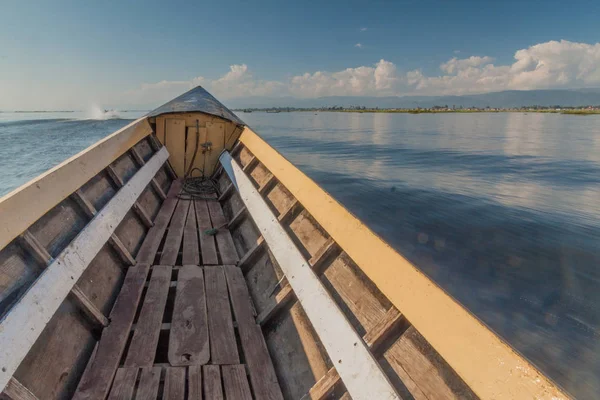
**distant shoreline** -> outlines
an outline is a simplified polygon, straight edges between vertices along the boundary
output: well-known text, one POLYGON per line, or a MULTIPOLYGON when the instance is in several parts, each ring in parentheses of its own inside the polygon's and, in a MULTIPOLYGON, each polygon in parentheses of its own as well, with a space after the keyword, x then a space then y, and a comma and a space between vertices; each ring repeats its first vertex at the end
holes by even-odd
POLYGON ((600 108, 572 108, 550 109, 523 108, 517 109, 425 109, 314 109, 260 108, 258 109, 235 109, 232 111, 245 113, 258 112, 274 113, 289 112, 330 112, 353 113, 392 113, 415 114, 439 114, 462 113, 530 113, 545 113, 575 115, 591 115, 600 114, 600 108))

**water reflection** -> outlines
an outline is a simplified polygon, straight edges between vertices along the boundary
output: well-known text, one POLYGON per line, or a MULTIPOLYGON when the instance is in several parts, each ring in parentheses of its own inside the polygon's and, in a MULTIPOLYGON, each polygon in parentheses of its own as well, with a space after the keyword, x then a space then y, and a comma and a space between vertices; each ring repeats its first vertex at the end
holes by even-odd
POLYGON ((569 391, 582 398, 594 397, 600 390, 600 358, 597 353, 600 324, 600 292, 596 290, 600 282, 598 242, 600 235, 600 163, 599 156, 600 127, 599 118, 530 113, 422 115, 388 114, 298 113, 271 115, 254 113, 244 117, 260 134, 385 239, 533 362, 569 391))

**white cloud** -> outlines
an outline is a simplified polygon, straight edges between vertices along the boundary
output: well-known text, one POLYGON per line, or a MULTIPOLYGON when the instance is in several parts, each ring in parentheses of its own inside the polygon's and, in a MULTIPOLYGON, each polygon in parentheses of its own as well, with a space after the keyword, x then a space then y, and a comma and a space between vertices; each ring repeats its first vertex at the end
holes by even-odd
POLYGON ((364 32, 368 30, 368 28, 367 27, 363 27, 359 29, 361 30, 359 31, 364 32))
POLYGON ((364 46, 360 43, 356 43, 354 47, 361 48, 364 46))
MULTIPOLYGON (((319 71, 294 76, 284 81, 273 81, 256 79, 246 64, 233 65, 222 77, 212 80, 200 76, 187 81, 164 81, 148 84, 128 93, 131 100, 142 99, 149 101, 165 101, 200 83, 219 98, 225 99, 250 96, 271 96, 290 95, 300 97, 314 97, 336 95, 358 95, 377 96, 417 94, 429 95, 477 93, 513 89, 567 88, 600 86, 600 44, 576 43, 563 40, 544 42, 515 52, 513 64, 494 65, 494 58, 487 56, 473 56, 461 59, 454 57, 440 65, 440 75, 427 77, 420 69, 402 72, 391 62, 382 59, 374 65, 354 67, 335 72, 319 71)), ((356 47, 363 47, 357 42, 356 47)))
POLYGON ((440 65, 441 70, 449 74, 453 74, 470 67, 479 67, 483 65, 490 64, 495 60, 491 57, 485 56, 483 57, 473 56, 470 57, 465 59, 458 59, 455 57, 444 63, 440 65))

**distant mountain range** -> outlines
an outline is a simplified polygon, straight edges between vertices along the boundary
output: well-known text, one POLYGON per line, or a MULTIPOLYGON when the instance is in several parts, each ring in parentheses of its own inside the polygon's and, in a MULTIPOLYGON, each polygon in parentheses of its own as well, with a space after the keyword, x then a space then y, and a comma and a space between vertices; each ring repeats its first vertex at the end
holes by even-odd
POLYGON ((362 106, 369 108, 429 108, 435 106, 475 107, 482 108, 488 107, 497 108, 511 108, 536 105, 545 107, 557 105, 564 106, 577 106, 600 105, 600 88, 593 89, 541 90, 520 91, 516 90, 496 92, 482 94, 455 96, 400 96, 380 97, 358 96, 332 96, 316 98, 274 97, 251 97, 232 99, 224 102, 229 108, 266 108, 277 107, 314 108, 339 106, 343 107, 362 106))

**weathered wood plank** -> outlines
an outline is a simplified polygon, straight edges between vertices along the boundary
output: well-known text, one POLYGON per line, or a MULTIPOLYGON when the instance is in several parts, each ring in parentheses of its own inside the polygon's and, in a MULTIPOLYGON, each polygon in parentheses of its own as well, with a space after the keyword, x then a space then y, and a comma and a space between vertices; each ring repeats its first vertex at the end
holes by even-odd
MULTIPOLYGON (((136 201, 133 206, 134 211, 137 213, 144 225, 148 227, 152 227, 153 225, 152 219, 149 216, 143 207, 136 201)), ((105 168, 108 175, 117 187, 121 188, 124 184, 123 180, 118 174, 112 165, 109 165, 105 168)))
POLYGON ((261 328, 255 323, 253 307, 251 301, 242 272, 237 267, 231 266, 224 267, 233 308, 243 349, 246 362, 250 371, 250 377, 256 398, 265 399, 284 399, 279 386, 273 365, 271 360, 263 337, 261 328))
POLYGON ((225 395, 228 400, 252 400, 252 396, 250 390, 244 366, 242 365, 225 365, 221 367, 222 372, 223 382, 225 390, 225 395))
POLYGON ((211 221, 209 212, 206 200, 195 200, 195 207, 198 226, 201 251, 202 263, 204 265, 214 265, 218 264, 218 259, 214 235, 207 235, 204 231, 212 229, 213 225, 211 221))
POLYGON ((218 365, 203 365, 204 381, 204 391, 206 399, 217 400, 223 400, 223 392, 222 388, 221 379, 220 369, 218 365))
POLYGON ((108 319, 94 304, 76 284, 71 290, 71 294, 76 301, 78 305, 91 320, 96 324, 100 326, 106 327, 109 323, 108 319))
POLYGON ((296 209, 300 204, 297 199, 294 198, 294 199, 288 208, 279 215, 278 220, 281 224, 287 224, 290 220, 292 216, 293 216, 296 209))
POLYGON ((186 216, 187 216, 190 203, 188 200, 179 200, 172 218, 169 227, 163 248, 162 254, 159 262, 164 265, 175 265, 177 260, 178 254, 181 247, 185 225, 186 216))
POLYGON ((133 208, 136 213, 146 228, 151 228, 154 224, 151 217, 146 210, 140 203, 136 202, 133 206, 133 208))
POLYGON ((136 257, 136 261, 144 263, 153 263, 155 255, 162 240, 165 231, 171 219, 172 215, 177 203, 177 196, 182 186, 181 181, 174 181, 171 186, 167 199, 163 203, 161 208, 155 219, 155 224, 148 232, 136 257))
POLYGON ((129 347, 124 366, 149 367, 153 365, 161 327, 161 324, 168 294, 172 268, 169 266, 153 266, 150 280, 131 343, 129 347))
POLYGON ((185 368, 177 367, 167 367, 166 370, 163 395, 163 400, 184 400, 185 392, 185 378, 186 380, 185 372, 185 368))
POLYGON ((238 267, 245 273, 250 269, 252 263, 257 257, 265 247, 264 244, 264 240, 261 235, 257 240, 255 244, 245 253, 238 263, 238 267))
MULTIPOLYGON (((383 341, 388 337, 388 336, 404 319, 401 313, 393 306, 363 337, 363 340, 372 351, 383 341)), ((302 398, 316 400, 324 399, 332 393, 341 380, 336 368, 332 368, 310 389, 309 393, 302 398)))
MULTIPOLYGON (((262 326, 264 325, 293 299, 295 298, 292 288, 288 283, 279 291, 270 303, 258 316, 256 322, 262 326)), ((316 274, 322 268, 324 263, 327 259, 338 247, 331 237, 325 243, 309 261, 309 264, 316 274)))
POLYGON ((274 186, 278 181, 275 175, 271 175, 266 182, 261 185, 258 190, 259 194, 263 197, 268 191, 274 187, 274 186))
POLYGON ((224 216, 220 203, 215 201, 207 201, 207 203, 212 223, 215 228, 219 228, 215 236, 222 264, 227 265, 235 265, 240 260, 232 237, 230 231, 226 228, 227 222, 224 216))
POLYGON ((247 174, 257 165, 258 165, 259 161, 253 154, 248 163, 242 167, 242 171, 247 174))
POLYGON ((226 280, 223 267, 216 266, 204 268, 208 317, 208 323, 210 335, 211 364, 240 364, 236 340, 232 322, 232 318, 226 280))
POLYGON ((161 372, 161 367, 153 367, 151 368, 142 368, 138 388, 136 395, 136 400, 156 400, 157 398, 159 388, 161 372))
MULTIPOLYGON (((101 326, 108 326, 108 320, 104 315, 85 294, 79 287, 75 284, 71 290, 71 294, 76 303, 85 314, 92 322, 101 326)), ((53 261, 52 257, 35 236, 27 230, 20 236, 24 245, 44 268, 53 261)))
POLYGON ((38 398, 27 388, 23 385, 16 379, 13 376, 9 381, 4 390, 3 394, 8 396, 11 400, 38 400, 38 398))
POLYGON ((129 268, 121 290, 110 315, 111 322, 109 326, 103 330, 98 346, 95 357, 91 362, 86 373, 81 380, 73 398, 78 400, 91 399, 98 399, 106 397, 126 344, 136 311, 149 270, 149 264, 139 264, 129 268))
POLYGON ((0 322, 0 363, 3 367, 0 371, 0 390, 4 387, 45 327, 77 281, 108 240, 151 178, 164 162, 169 153, 161 150, 128 182, 86 226, 42 273, 35 283, 10 310, 0 322), (26 331, 21 328, 27 326, 26 331))
POLYGON ((287 304, 295 297, 292 289, 289 284, 283 287, 275 296, 265 309, 257 316, 256 321, 260 326, 264 325, 274 316, 287 304))
POLYGON ((117 370, 108 400, 130 400, 132 399, 138 372, 138 368, 132 367, 124 367, 117 370))
POLYGON ((243 220, 247 215, 245 207, 242 207, 231 219, 227 224, 227 229, 231 230, 236 228, 243 220))
POLYGON ((206 364, 210 358, 210 348, 207 321, 207 313, 203 269, 197 266, 184 266, 179 269, 175 301, 169 341, 168 359, 171 365, 180 366, 206 364))
MULTIPOLYGON (((158 183, 155 178, 153 178, 150 183, 155 191, 159 196, 161 200, 165 200, 166 199, 166 195, 158 183)), ((146 163, 142 157, 136 148, 137 147, 133 147, 129 150, 135 160, 138 164, 138 165, 142 166, 146 163)))
POLYGON ((233 193, 235 189, 234 185, 230 184, 219 196, 217 200, 220 202, 226 199, 233 193))
POLYGON ((188 367, 188 400, 202 400, 203 396, 202 381, 202 366, 197 365, 193 365, 188 367))
POLYGON ((109 164, 122 155, 125 151, 147 135, 151 133, 152 129, 145 118, 141 118, 101 140, 15 190, 0 199, 0 219, 2 223, 0 230, 0 249, 4 248, 9 243, 37 220, 104 169, 109 164), (36 201, 30 201, 34 197, 36 201))
POLYGON ((235 182, 245 204, 292 288, 327 352, 329 356, 335 363, 337 369, 352 397, 357 400, 377 398, 386 399, 399 399, 398 395, 374 358, 350 323, 329 294, 318 277, 310 267, 262 198, 250 180, 228 153, 223 152, 220 159, 232 182, 235 182))
POLYGON ((190 202, 189 208, 185 226, 183 239, 182 262, 183 265, 196 265, 200 264, 200 259, 198 235, 198 228, 196 220, 196 212, 194 202, 190 202))
POLYGON ((166 118, 165 137, 165 145, 171 154, 169 161, 175 172, 180 178, 183 178, 185 173, 185 167, 184 163, 185 157, 185 147, 186 123, 185 119, 166 118))

